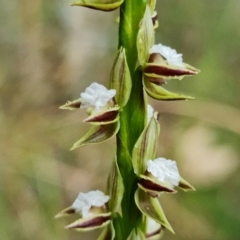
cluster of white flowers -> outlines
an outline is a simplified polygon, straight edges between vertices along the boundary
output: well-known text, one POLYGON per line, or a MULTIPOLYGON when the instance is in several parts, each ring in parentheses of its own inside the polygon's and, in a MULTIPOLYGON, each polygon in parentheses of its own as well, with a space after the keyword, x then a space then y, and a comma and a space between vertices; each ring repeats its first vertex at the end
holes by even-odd
POLYGON ((81 100, 81 104, 80 108, 84 108, 93 107, 96 109, 98 109, 105 106, 109 100, 111 100, 116 94, 116 90, 114 89, 108 90, 107 88, 100 84, 96 83, 92 83, 89 87, 86 88, 85 92, 84 92, 80 94, 81 100))
POLYGON ((175 161, 164 159, 166 158, 158 158, 154 160, 148 160, 147 165, 147 171, 149 172, 160 181, 162 182, 169 183, 172 187, 180 185, 179 184, 180 177, 177 166, 175 161))
POLYGON ((84 217, 88 217, 92 215, 89 211, 91 208, 92 207, 99 207, 104 206, 105 203, 108 202, 109 198, 109 196, 107 196, 102 192, 98 190, 94 191, 91 191, 87 193, 80 193, 74 202, 71 207, 77 212, 81 214, 83 218, 84 217))
POLYGON ((182 54, 179 54, 175 51, 177 50, 172 49, 169 47, 165 46, 161 44, 156 44, 158 45, 154 45, 149 51, 149 54, 155 53, 159 53, 161 55, 167 60, 168 64, 173 66, 184 67, 182 56, 182 54))

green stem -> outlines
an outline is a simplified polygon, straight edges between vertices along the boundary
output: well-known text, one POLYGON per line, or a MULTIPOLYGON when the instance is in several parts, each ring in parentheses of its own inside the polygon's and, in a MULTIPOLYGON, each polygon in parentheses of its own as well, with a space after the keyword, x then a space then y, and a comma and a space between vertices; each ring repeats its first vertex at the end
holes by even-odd
MULTIPOLYGON (((145 113, 142 82, 142 74, 141 70, 135 68, 138 60, 136 44, 139 27, 139 24, 144 14, 147 2, 144 0, 125 0, 120 9, 119 43, 119 47, 124 47, 126 51, 127 61, 131 74, 133 87, 130 98, 120 115, 120 129, 117 136, 117 158, 120 171, 122 175, 125 189, 121 207, 122 207, 122 221, 121 228, 116 226, 116 240, 126 240, 133 228, 142 227, 142 215, 135 203, 134 198, 134 194, 137 188, 137 179, 135 174, 134 174, 131 160, 131 156, 134 145, 144 128, 144 123, 145 113)), ((120 222, 120 219, 116 220, 120 222)))

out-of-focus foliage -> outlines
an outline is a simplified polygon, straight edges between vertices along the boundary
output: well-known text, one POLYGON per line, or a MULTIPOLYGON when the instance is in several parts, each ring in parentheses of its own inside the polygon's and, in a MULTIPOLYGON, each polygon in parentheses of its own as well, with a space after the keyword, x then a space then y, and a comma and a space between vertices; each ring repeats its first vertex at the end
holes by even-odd
MULTIPOLYGON (((108 84, 112 62, 116 53, 118 25, 116 21, 119 12, 104 13, 76 7, 70 7, 66 1, 23 0, 21 1, 0 1, 0 8, 0 125, 0 239, 9 240, 48 239, 55 240, 94 239, 98 232, 81 234, 63 230, 65 220, 54 220, 53 216, 62 209, 71 204, 79 191, 87 191, 97 188, 104 190, 107 177, 113 158, 115 146, 114 140, 95 147, 86 147, 69 152, 68 150, 87 128, 80 120, 86 117, 84 111, 62 111, 57 108, 67 101, 78 98, 80 93, 93 81, 108 84)), ((163 103, 152 101, 153 106, 160 112, 161 131, 158 155, 174 159, 178 162, 181 174, 197 188, 196 192, 171 196, 163 196, 160 200, 177 235, 165 234, 167 240, 237 240, 240 235, 240 212, 239 203, 240 171, 239 167, 240 155, 240 96, 240 40, 239 19, 240 1, 206 0, 197 1, 189 0, 158 0, 157 4, 159 20, 157 38, 163 45, 168 45, 183 54, 184 60, 202 71, 198 76, 184 79, 183 81, 173 80, 166 85, 167 89, 197 97, 196 101, 163 103)))

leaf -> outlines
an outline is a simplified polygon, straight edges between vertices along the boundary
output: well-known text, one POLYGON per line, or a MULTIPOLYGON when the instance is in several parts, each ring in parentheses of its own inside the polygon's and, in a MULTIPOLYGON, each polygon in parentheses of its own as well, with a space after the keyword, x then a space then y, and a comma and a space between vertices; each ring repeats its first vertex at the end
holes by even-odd
POLYGON ((118 209, 121 203, 123 197, 124 191, 124 186, 123 181, 119 168, 117 164, 116 157, 113 163, 113 164, 113 165, 108 178, 107 187, 108 195, 110 196, 110 200, 108 202, 108 209, 112 212, 116 212, 118 209))
POLYGON ((80 231, 89 231, 101 228, 108 225, 111 221, 111 213, 105 213, 96 215, 86 218, 81 218, 70 224, 65 227, 67 229, 74 229, 80 231))
POLYGON ((125 49, 122 47, 120 47, 116 58, 113 65, 110 78, 110 84, 111 88, 116 89, 116 94, 115 99, 117 103, 120 107, 124 107, 128 101, 129 98, 131 93, 132 85, 132 81, 130 71, 127 63, 125 49))
POLYGON ((160 131, 160 126, 157 120, 153 117, 152 117, 148 124, 145 128, 134 146, 132 156, 132 160, 134 171, 138 176, 146 171, 146 164, 148 160, 153 159, 155 158, 158 139, 158 138, 160 131))
POLYGON ((79 0, 70 5, 75 6, 80 6, 89 8, 102 11, 112 11, 118 8, 122 4, 124 0, 118 0, 110 2, 110 1, 88 0, 79 0))
POLYGON ((180 94, 173 93, 167 90, 160 86, 150 82, 146 79, 142 82, 144 82, 144 86, 146 91, 149 96, 155 99, 164 101, 179 100, 193 100, 196 98, 193 98, 193 97, 180 94))
POLYGON ((149 56, 149 52, 150 48, 154 45, 154 29, 152 20, 151 13, 149 6, 147 4, 144 16, 142 21, 140 27, 137 37, 137 44, 138 56, 139 62, 141 66, 145 66, 149 56))
POLYGON ((94 144, 103 142, 109 139, 115 135, 118 132, 119 128, 119 122, 114 123, 105 125, 96 125, 90 128, 90 129, 81 139, 76 142, 70 150, 72 150, 82 146, 94 144))
POLYGON ((171 232, 174 233, 174 231, 171 226, 166 217, 160 204, 156 198, 153 198, 151 197, 146 193, 140 189, 138 189, 135 194, 135 200, 136 204, 141 212, 148 217, 151 218, 160 224, 171 232))

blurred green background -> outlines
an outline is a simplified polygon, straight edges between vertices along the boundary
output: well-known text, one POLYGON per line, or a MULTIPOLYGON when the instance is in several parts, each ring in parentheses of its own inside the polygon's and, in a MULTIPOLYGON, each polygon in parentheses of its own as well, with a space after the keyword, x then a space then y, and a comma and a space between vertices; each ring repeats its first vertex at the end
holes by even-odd
MULTIPOLYGON (((0 240, 41 240, 45 239, 58 240, 96 239, 98 232, 88 233, 80 233, 64 230, 62 227, 74 219, 53 220, 54 215, 72 203, 79 191, 88 191, 97 188, 104 191, 107 177, 115 149, 114 139, 100 145, 69 151, 73 143, 85 132, 87 127, 81 121, 85 115, 84 111, 61 111, 57 108, 67 101, 77 99, 79 95, 93 80, 107 85, 113 60, 116 52, 118 25, 116 21, 119 12, 104 13, 87 9, 69 6, 69 2, 61 0, 10 1, 0 0, 0 125, 0 240)), ((167 195, 159 198, 177 235, 166 233, 164 239, 173 240, 240 240, 240 83, 240 33, 239 22, 240 0, 200 0, 158 0, 157 5, 159 20, 159 27, 156 34, 156 41, 176 49, 184 55, 184 61, 202 70, 200 75, 182 80, 172 80, 166 85, 167 89, 195 96, 198 100, 185 102, 159 102, 151 100, 152 105, 160 112, 161 134, 159 141, 158 155, 176 160, 183 176, 197 188, 196 192, 167 195)))

